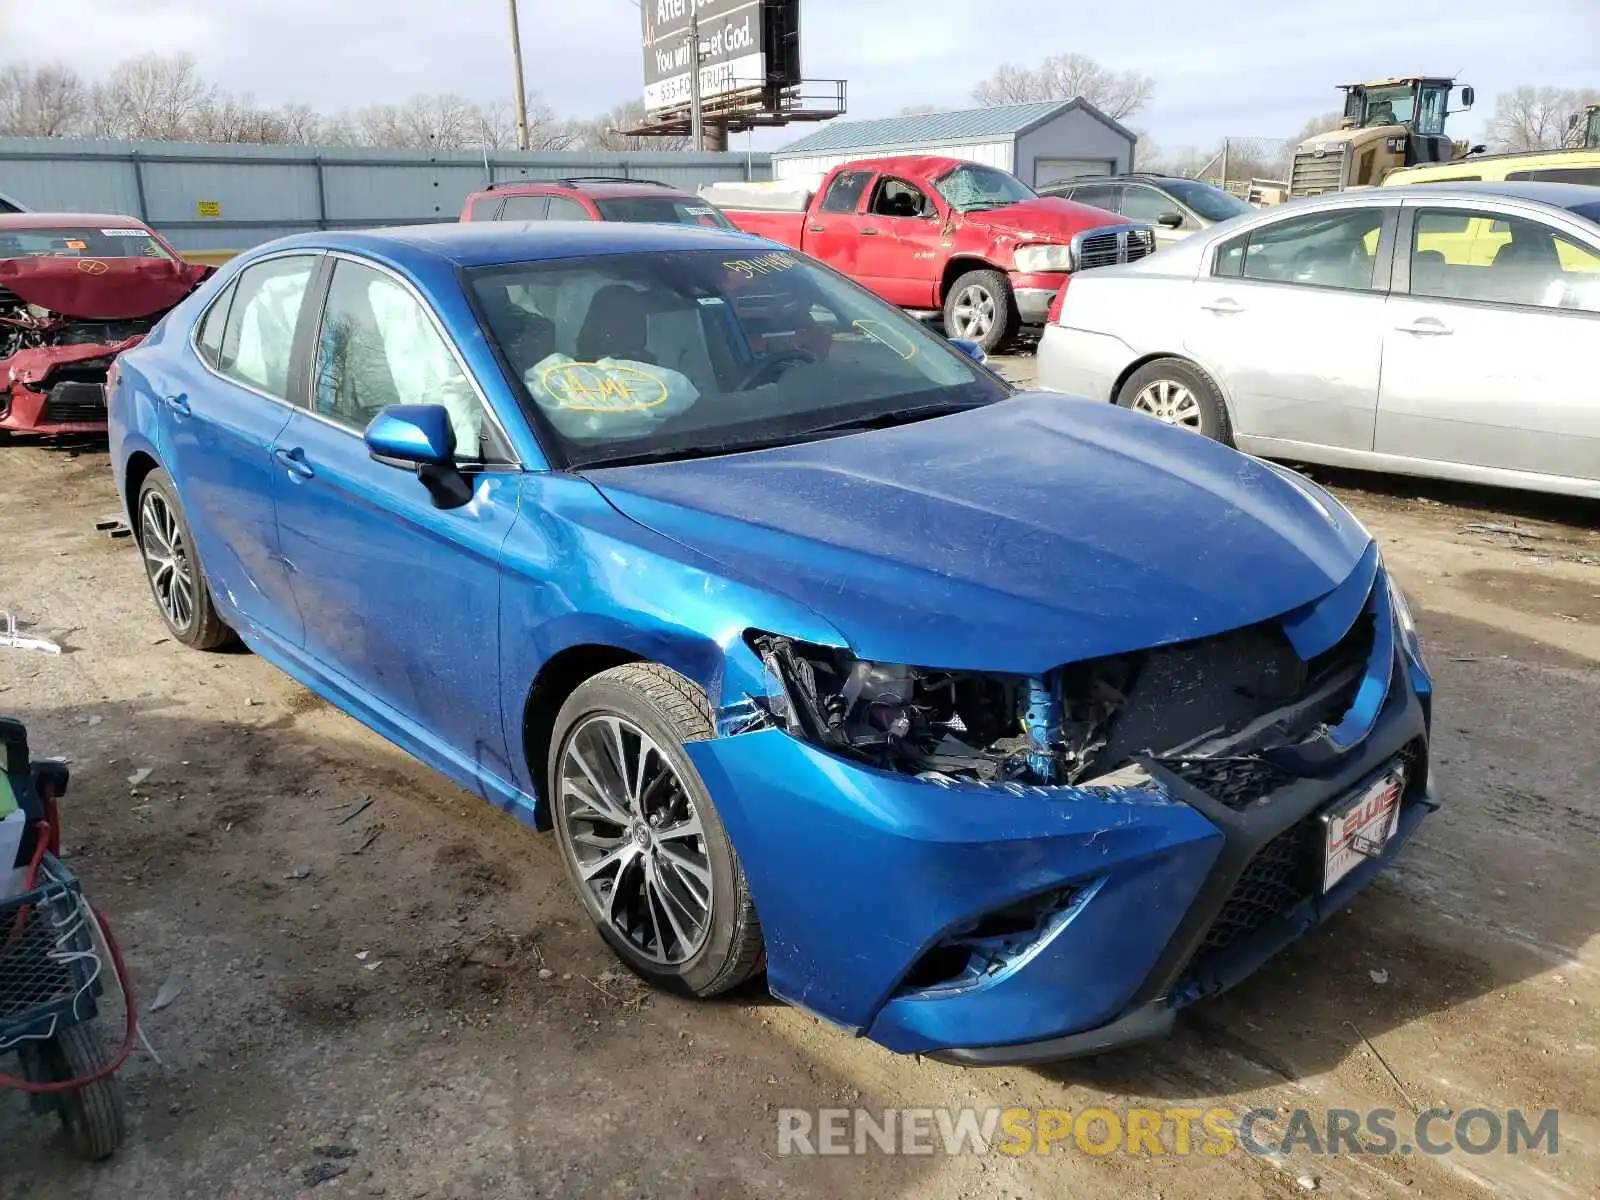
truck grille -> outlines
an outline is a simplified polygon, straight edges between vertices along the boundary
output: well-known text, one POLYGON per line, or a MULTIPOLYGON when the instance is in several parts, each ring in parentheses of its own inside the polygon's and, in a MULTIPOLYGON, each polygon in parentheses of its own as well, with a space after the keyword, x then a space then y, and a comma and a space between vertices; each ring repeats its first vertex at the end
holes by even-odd
POLYGON ((1291 195, 1298 196, 1318 195, 1341 190, 1345 160, 1345 147, 1341 144, 1327 147, 1320 157, 1312 150, 1299 151, 1294 156, 1291 178, 1291 195))
POLYGON ((1077 270, 1083 270, 1139 260, 1153 252, 1155 245, 1154 233, 1147 227, 1128 226, 1108 229, 1080 235, 1075 239, 1077 270))

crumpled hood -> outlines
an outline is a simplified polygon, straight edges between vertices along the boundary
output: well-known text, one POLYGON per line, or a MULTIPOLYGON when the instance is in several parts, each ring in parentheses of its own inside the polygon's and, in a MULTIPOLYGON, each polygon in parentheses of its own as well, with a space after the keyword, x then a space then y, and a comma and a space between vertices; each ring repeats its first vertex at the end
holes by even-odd
POLYGON ((0 259, 0 285, 27 302, 71 318, 98 320, 128 320, 159 315, 175 306, 214 270, 208 266, 177 261, 139 258, 105 259, 36 257, 0 259))
POLYGON ((1037 197, 1029 200, 998 209, 967 214, 965 219, 968 224, 1024 238, 1065 242, 1081 231, 1102 226, 1126 223, 1124 219, 1113 213, 1058 197, 1037 197))
POLYGON ((1269 466, 1198 436, 1113 407, 1036 392, 954 416, 788 447, 716 458, 592 470, 586 474, 616 508, 646 527, 719 561, 729 575, 803 603, 833 626, 861 657, 925 666, 1036 673, 1070 661, 1207 636, 1281 615, 1326 594, 1353 571, 1370 540, 1364 529, 1332 500, 1302 489, 1269 466))

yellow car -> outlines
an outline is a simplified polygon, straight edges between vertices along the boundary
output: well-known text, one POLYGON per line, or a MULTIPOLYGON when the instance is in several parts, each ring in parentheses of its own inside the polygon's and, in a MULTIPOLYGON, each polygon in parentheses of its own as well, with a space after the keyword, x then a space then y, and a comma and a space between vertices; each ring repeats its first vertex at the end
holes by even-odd
MULTIPOLYGON (((1428 183, 1529 181, 1600 185, 1600 149, 1573 149, 1472 157, 1455 161, 1420 165, 1391 171, 1382 182, 1383 187, 1428 183)), ((1437 252, 1448 266, 1489 266, 1511 237, 1509 225, 1502 221, 1462 216, 1459 228, 1435 229, 1419 236, 1417 250, 1437 252)), ((1558 243, 1558 254, 1563 270, 1570 272, 1600 272, 1600 260, 1569 243, 1558 243)))

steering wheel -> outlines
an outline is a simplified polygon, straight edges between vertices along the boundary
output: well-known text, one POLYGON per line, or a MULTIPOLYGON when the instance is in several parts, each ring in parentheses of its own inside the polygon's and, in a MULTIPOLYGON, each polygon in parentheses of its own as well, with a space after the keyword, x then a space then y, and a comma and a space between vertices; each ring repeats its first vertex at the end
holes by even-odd
POLYGON ((735 390, 744 391, 777 379, 787 367, 799 363, 815 363, 820 360, 811 352, 800 347, 792 347, 761 359, 752 365, 739 382, 735 390))

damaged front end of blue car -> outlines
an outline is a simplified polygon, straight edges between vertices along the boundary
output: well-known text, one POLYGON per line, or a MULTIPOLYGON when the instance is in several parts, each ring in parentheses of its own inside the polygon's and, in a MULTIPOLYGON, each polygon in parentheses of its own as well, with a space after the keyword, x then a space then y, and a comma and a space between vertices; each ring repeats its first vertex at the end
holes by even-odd
POLYGON ((1371 543, 1345 580, 1309 605, 1240 630, 1067 664, 1035 676, 866 662, 842 647, 810 644, 768 631, 748 630, 736 650, 752 687, 722 712, 722 736, 686 747, 728 824, 765 926, 770 986, 777 995, 892 1049, 974 1064, 1044 1061, 1097 1052, 1165 1033, 1180 1008, 1235 984, 1366 886, 1434 807, 1428 756, 1431 686, 1408 608, 1371 543))

